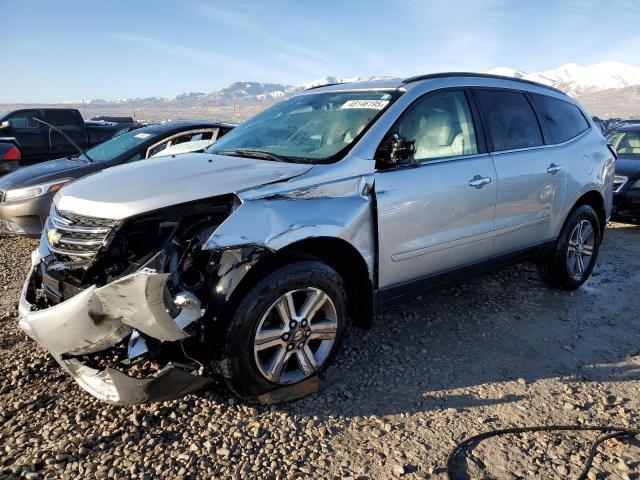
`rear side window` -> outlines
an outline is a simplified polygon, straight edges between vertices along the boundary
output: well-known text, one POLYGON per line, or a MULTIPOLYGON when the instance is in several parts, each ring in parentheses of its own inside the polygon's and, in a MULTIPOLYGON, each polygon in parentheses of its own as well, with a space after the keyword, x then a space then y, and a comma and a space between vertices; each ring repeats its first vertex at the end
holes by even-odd
POLYGON ((51 124, 55 126, 83 126, 83 121, 79 114, 73 111, 65 110, 45 110, 44 115, 46 121, 51 124))
POLYGON ((532 94, 533 101, 541 114, 553 138, 554 142, 561 143, 571 139, 577 136, 585 131, 589 128, 589 124, 578 107, 565 101, 544 95, 532 94))
POLYGON ((534 147, 543 145, 543 137, 536 116, 527 98, 523 93, 510 91, 488 90, 477 90, 476 96, 492 141, 494 151, 500 151, 534 147))

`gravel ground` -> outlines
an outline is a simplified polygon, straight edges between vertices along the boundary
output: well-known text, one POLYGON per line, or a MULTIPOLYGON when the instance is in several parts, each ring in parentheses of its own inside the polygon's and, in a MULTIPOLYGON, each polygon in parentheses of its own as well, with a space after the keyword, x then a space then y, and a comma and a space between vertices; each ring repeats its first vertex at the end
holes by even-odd
MULTIPOLYGON (((640 321, 636 299, 640 291, 640 228, 614 224, 607 231, 598 267, 588 284, 573 294, 544 289, 530 264, 514 267, 451 289, 434 292, 404 304, 380 310, 375 327, 369 331, 352 330, 337 361, 321 381, 322 391, 295 402, 267 407, 244 404, 215 387, 175 401, 132 407, 116 407, 100 403, 80 390, 16 325, 16 304, 29 261, 29 253, 37 244, 32 240, 0 238, 0 478, 372 478, 443 478, 447 454, 458 440, 488 429, 541 424, 589 424, 638 427, 640 418, 640 321)), ((571 478, 577 475, 595 434, 557 434, 539 433, 486 440, 460 462, 471 478, 502 479, 529 478, 571 478)), ((610 441, 602 446, 591 478, 640 479, 640 440, 627 442, 610 441)))

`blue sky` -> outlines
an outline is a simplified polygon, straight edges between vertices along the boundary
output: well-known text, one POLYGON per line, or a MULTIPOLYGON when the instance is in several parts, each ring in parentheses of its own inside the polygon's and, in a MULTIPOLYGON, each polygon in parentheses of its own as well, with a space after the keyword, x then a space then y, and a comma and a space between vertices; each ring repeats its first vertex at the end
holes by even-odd
POLYGON ((170 1, 156 0, 64 1, 0 0, 3 57, 9 59, 0 78, 0 102, 48 102, 80 99, 170 96, 189 91, 213 91, 238 80, 298 84, 326 75, 352 76, 387 75, 405 76, 436 71, 483 71, 502 65, 526 71, 538 71, 571 62, 584 65, 613 60, 640 66, 640 0, 529 0, 401 0, 395 1, 327 0, 316 2, 285 0, 170 1))

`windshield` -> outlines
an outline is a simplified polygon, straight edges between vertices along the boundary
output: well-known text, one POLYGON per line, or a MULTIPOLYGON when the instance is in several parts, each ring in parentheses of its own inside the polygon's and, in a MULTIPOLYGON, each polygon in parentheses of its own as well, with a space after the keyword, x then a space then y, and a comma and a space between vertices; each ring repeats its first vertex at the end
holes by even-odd
POLYGON ((609 135, 608 139, 613 146, 617 154, 624 155, 640 155, 640 130, 633 131, 615 132, 609 135))
POLYGON ((330 92, 299 95, 283 101, 267 109, 233 130, 209 148, 206 152, 223 154, 235 152, 249 156, 251 150, 264 154, 261 158, 273 160, 277 159, 303 163, 327 163, 338 160, 355 142, 366 129, 398 96, 398 92, 364 91, 354 92, 330 92))
POLYGON ((158 136, 159 132, 145 132, 137 130, 130 132, 121 134, 106 141, 88 150, 87 153, 91 160, 98 162, 104 162, 112 160, 131 149, 143 143, 151 140, 158 136))

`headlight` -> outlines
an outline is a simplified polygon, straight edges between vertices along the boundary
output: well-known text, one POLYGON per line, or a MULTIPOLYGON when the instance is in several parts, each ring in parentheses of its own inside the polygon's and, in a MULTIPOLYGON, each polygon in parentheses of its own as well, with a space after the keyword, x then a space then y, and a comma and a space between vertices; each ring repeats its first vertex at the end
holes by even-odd
POLYGON ((72 179, 63 179, 48 183, 21 188, 8 190, 5 193, 5 202, 24 200, 38 197, 50 192, 54 192, 58 190, 72 179))

